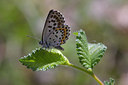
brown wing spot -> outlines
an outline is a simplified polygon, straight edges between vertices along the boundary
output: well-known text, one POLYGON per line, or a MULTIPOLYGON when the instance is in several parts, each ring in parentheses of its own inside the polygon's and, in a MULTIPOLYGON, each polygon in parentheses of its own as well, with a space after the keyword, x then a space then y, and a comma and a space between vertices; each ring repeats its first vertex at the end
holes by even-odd
MULTIPOLYGON (((70 34, 68 33, 67 32, 65 28, 56 28, 56 30, 61 30, 61 33, 63 30, 64 34, 60 36, 62 36, 61 44, 65 43, 65 39, 67 38, 67 34, 70 34)), ((63 27, 64 27, 64 26, 63 25, 63 27)))

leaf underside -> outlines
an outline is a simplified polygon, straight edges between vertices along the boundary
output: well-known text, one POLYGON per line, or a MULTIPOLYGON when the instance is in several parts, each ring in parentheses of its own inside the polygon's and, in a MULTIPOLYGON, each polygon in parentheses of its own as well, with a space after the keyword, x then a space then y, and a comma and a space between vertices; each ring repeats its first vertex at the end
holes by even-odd
POLYGON ((68 59, 58 50, 54 49, 48 49, 50 50, 46 49, 38 48, 36 50, 32 50, 34 51, 26 56, 20 58, 22 59, 18 60, 24 65, 28 67, 26 68, 29 68, 33 70, 33 71, 37 71, 41 70, 45 71, 49 69, 54 68, 59 65, 64 65, 69 63, 68 59))
POLYGON ((75 32, 74 35, 76 35, 76 45, 77 55, 78 53, 80 63, 87 69, 91 68, 92 69, 100 60, 104 54, 105 50, 106 52, 107 47, 104 45, 100 43, 96 44, 94 44, 88 43, 86 35, 84 31, 82 30, 78 31, 80 32, 75 32))

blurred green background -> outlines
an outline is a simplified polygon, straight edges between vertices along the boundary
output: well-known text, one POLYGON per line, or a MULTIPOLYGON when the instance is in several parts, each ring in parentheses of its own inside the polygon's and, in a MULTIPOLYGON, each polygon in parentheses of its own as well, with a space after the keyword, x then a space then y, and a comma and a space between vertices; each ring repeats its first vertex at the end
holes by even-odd
MULTIPOLYGON (((95 85, 98 83, 88 75, 83 72, 73 69, 69 67, 64 67, 60 66, 54 69, 45 72, 41 71, 37 72, 34 72, 30 69, 28 69, 19 62, 19 58, 27 54, 37 47, 42 47, 38 43, 38 41, 25 36, 29 35, 34 36, 41 39, 41 32, 43 28, 45 20, 49 10, 54 9, 60 11, 65 17, 66 22, 71 28, 72 33, 80 29, 82 29, 87 33, 88 41, 92 43, 96 43, 100 42, 105 44, 108 48, 106 52, 104 57, 102 58, 100 62, 94 69, 95 74, 103 81, 108 80, 110 76, 116 80, 116 85, 128 85, 128 1, 126 0, 0 0, 0 85, 95 85)), ((78 58, 76 54, 75 47, 75 36, 72 34, 66 44, 62 45, 66 51, 62 51, 65 56, 74 64, 80 66, 78 58)))

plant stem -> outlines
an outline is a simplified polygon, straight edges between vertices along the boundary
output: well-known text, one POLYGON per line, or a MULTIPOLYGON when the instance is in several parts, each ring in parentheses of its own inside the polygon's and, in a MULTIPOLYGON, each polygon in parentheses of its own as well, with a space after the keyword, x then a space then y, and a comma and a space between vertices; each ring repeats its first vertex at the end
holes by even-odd
POLYGON ((92 72, 90 72, 80 67, 74 65, 70 63, 70 64, 67 65, 70 66, 74 68, 78 69, 87 73, 91 75, 92 75, 92 72))
POLYGON ((70 66, 74 68, 78 69, 92 76, 99 84, 100 85, 104 85, 102 81, 91 71, 86 70, 80 67, 74 65, 70 63, 67 65, 70 66))
POLYGON ((104 84, 93 72, 93 75, 91 75, 99 84, 100 85, 104 85, 104 84))

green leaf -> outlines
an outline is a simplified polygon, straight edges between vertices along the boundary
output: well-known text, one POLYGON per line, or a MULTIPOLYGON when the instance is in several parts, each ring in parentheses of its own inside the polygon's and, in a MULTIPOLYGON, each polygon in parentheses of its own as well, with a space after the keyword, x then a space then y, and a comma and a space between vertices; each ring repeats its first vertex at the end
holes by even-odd
POLYGON ((103 56, 105 51, 106 51, 107 47, 104 45, 100 43, 96 44, 89 44, 91 43, 88 44, 89 52, 91 59, 92 67, 96 65, 100 60, 103 56))
POLYGON ((76 35, 76 45, 77 55, 78 53, 80 63, 87 69, 93 69, 93 68, 100 60, 104 54, 105 50, 106 52, 107 47, 104 45, 100 43, 96 44, 94 44, 88 43, 86 35, 84 31, 82 30, 80 30, 80 31, 76 33, 75 31, 74 35, 76 35))
POLYGON ((32 50, 34 51, 26 56, 20 58, 22 59, 18 60, 24 65, 28 67, 26 68, 30 68, 34 71, 38 71, 41 70, 45 71, 49 69, 54 68, 59 65, 68 65, 69 63, 68 59, 58 50, 56 49, 48 49, 50 50, 46 49, 38 48, 36 50, 32 50))
POLYGON ((110 82, 106 81, 104 81, 104 84, 107 85, 114 85, 115 84, 115 80, 112 78, 108 79, 110 80, 110 82))

